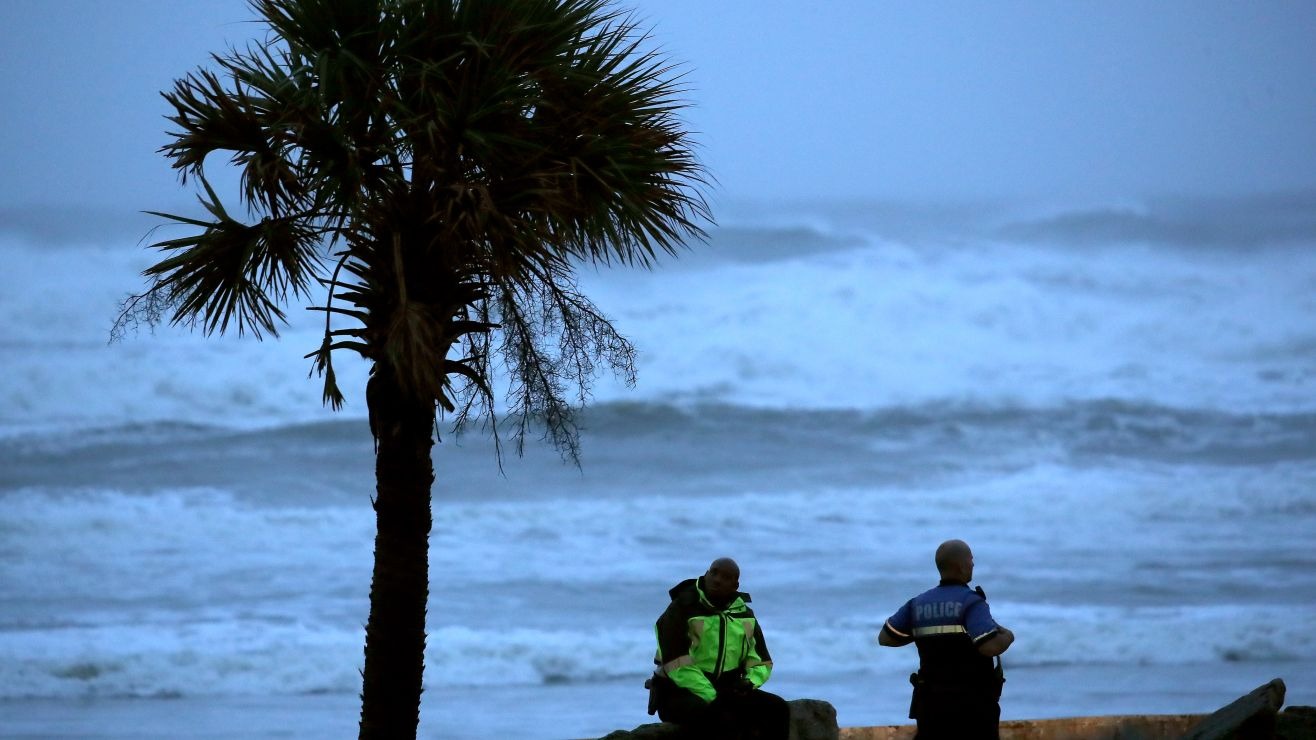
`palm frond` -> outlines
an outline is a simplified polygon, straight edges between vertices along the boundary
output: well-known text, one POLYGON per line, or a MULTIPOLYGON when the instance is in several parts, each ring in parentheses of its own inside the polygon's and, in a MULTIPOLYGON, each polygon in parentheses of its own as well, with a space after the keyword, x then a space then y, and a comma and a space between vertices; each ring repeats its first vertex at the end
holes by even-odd
POLYGON ((321 234, 305 226, 298 218, 267 218, 256 224, 244 224, 232 218, 223 207, 209 183, 201 178, 206 194, 199 199, 213 219, 205 220, 158 212, 149 213, 182 225, 205 228, 200 233, 151 244, 170 255, 143 272, 171 297, 175 306, 170 323, 199 325, 205 333, 226 332, 232 323, 240 336, 250 330, 259 339, 265 332, 278 336, 278 325, 286 320, 280 306, 291 296, 304 297, 321 263, 317 248, 321 234))

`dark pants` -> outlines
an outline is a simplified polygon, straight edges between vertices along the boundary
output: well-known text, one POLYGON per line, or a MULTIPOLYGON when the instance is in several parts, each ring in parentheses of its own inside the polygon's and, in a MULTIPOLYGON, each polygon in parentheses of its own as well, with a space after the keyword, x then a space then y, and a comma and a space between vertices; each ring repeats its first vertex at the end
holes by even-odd
POLYGON ((707 703, 690 692, 673 686, 664 695, 658 706, 658 715, 661 720, 681 725, 696 737, 709 740, 788 740, 790 726, 790 712, 788 703, 779 696, 759 689, 741 693, 721 692, 713 702, 707 703))
POLYGON ((916 720, 918 730, 915 740, 998 740, 1000 708, 996 698, 982 693, 955 688, 940 688, 924 684, 917 688, 913 702, 912 715, 916 720))

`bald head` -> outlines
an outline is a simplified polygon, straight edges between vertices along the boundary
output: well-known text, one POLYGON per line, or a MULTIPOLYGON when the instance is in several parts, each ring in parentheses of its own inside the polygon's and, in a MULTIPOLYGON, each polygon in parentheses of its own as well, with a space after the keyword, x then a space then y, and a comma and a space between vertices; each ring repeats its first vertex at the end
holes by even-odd
POLYGON ((943 542, 937 549, 935 555, 935 563, 942 580, 956 582, 967 583, 972 580, 973 568, 973 556, 968 544, 961 540, 954 539, 943 542))
POLYGON ((709 571, 716 570, 732 574, 738 579, 740 572, 738 565, 732 558, 727 557, 723 557, 715 560, 710 564, 709 571))
POLYGON ((734 559, 723 557, 713 561, 704 576, 704 592, 709 601, 717 605, 725 605, 738 593, 740 569, 734 559))

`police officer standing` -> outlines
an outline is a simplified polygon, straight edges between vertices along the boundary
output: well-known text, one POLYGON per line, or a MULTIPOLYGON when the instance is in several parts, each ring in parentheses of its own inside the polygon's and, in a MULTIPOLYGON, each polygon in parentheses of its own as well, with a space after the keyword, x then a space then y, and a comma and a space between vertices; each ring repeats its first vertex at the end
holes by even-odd
POLYGON ((969 589, 974 563, 970 547, 962 540, 949 540, 939 545, 934 559, 941 578, 939 585, 909 600, 886 621, 878 636, 879 644, 893 648, 915 643, 920 657, 919 672, 910 676, 914 687, 910 716, 918 722, 917 740, 955 739, 960 740, 997 739, 1000 711, 999 700, 1003 678, 998 658, 1014 641, 1013 633, 995 622, 981 588, 969 589))

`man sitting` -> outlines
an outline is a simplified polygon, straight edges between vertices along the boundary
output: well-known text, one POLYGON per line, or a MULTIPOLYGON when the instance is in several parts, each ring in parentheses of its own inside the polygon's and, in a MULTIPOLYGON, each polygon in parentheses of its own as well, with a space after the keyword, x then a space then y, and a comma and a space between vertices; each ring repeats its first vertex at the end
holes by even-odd
POLYGON ((651 707, 663 721, 679 724, 701 738, 721 740, 729 738, 757 738, 761 740, 788 740, 790 711, 784 699, 760 688, 769 678, 773 666, 761 628, 748 604, 750 595, 738 592, 740 569, 732 558, 715 559, 703 576, 683 581, 670 590, 671 603, 656 622, 658 646, 656 661, 658 667, 651 683, 651 707))

